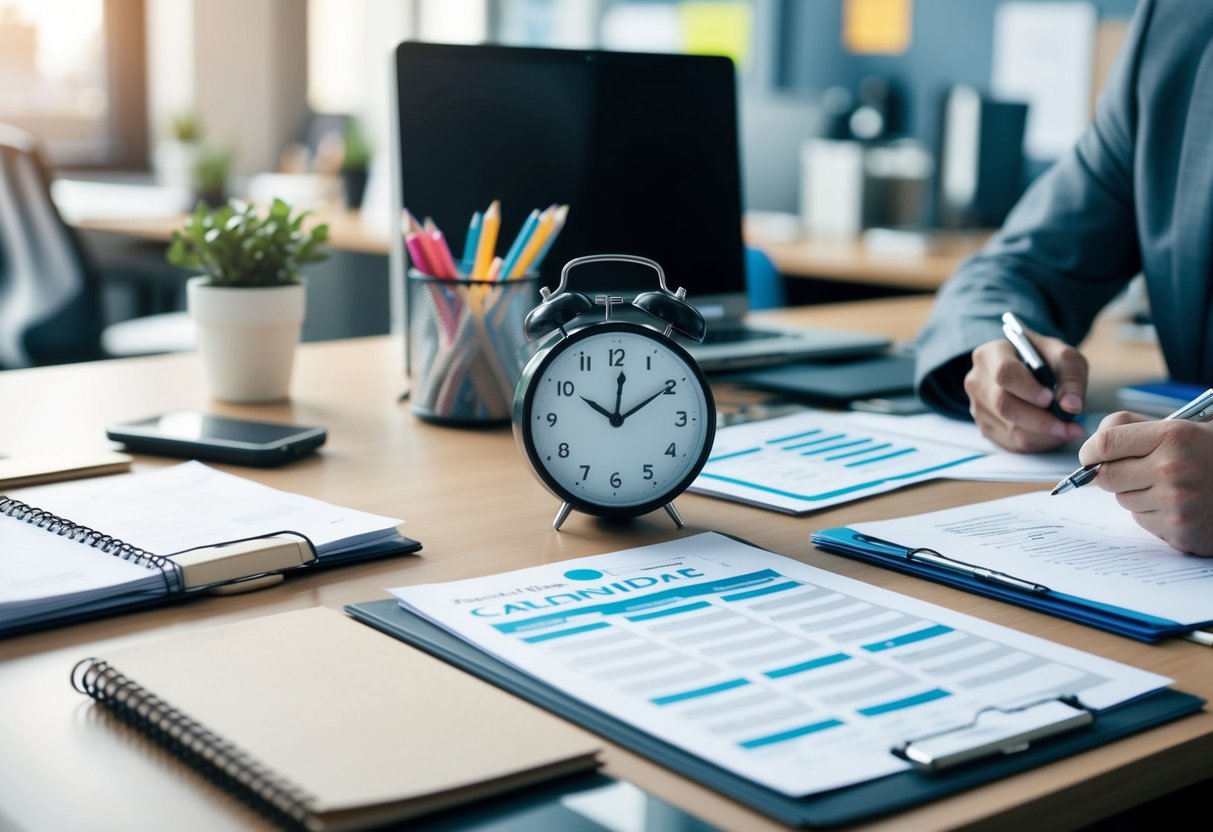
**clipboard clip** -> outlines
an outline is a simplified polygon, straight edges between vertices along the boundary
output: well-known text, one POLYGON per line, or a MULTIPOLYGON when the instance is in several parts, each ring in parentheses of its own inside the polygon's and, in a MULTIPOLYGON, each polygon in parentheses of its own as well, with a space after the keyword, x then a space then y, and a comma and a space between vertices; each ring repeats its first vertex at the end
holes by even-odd
POLYGON ((912 548, 856 532, 855 539, 871 548, 888 550, 891 557, 900 557, 913 563, 923 563, 985 583, 1034 595, 1043 595, 1050 591, 1047 586, 990 568, 954 558, 923 546, 912 548))
POLYGON ((1095 712, 1085 706, 1074 696, 1060 696, 1012 708, 987 707, 979 710, 970 723, 906 741, 891 749, 891 753, 906 760, 920 771, 941 771, 966 763, 994 756, 1017 753, 1026 750, 1035 742, 1089 726, 1095 722, 1095 712))

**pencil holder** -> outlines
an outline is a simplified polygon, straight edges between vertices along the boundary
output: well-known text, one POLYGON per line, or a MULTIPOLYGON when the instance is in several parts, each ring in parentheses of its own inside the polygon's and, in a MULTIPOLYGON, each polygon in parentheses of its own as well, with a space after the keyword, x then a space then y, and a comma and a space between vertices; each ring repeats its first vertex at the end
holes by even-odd
POLYGON ((523 329, 523 320, 537 302, 538 275, 533 274, 503 281, 438 278, 410 269, 407 280, 410 398, 412 412, 424 421, 455 426, 492 426, 509 424, 514 391, 529 350, 523 329))

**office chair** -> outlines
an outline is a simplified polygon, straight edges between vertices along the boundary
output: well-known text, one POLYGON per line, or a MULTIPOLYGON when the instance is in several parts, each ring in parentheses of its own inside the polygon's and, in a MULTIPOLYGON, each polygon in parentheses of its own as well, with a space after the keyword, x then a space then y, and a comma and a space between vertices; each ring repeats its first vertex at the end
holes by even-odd
POLYGON ((760 249, 746 246, 745 255, 746 285, 750 310, 776 309, 787 306, 786 291, 782 276, 768 255, 760 249))
POLYGON ((50 196, 50 179, 34 136, 8 125, 0 125, 0 369, 89 360, 104 357, 101 345, 102 316, 99 279, 72 229, 64 222, 50 196))
POLYGON ((0 124, 0 369, 17 368, 192 349, 193 338, 192 324, 185 315, 157 320, 136 319, 105 326, 99 270, 72 227, 65 222, 51 196, 51 180, 36 137, 13 126, 0 124))

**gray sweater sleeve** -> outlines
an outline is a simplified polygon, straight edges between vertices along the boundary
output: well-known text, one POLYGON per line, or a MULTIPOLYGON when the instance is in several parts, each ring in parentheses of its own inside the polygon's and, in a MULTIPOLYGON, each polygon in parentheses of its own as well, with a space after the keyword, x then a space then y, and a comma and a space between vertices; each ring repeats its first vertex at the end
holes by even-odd
POLYGON ((1033 330, 1077 344, 1085 337, 1097 313, 1141 270, 1140 253, 1135 223, 1134 185, 1134 138, 1138 112, 1135 78, 1154 3, 1143 0, 1136 12, 1125 43, 1098 103, 1094 120, 1071 151, 1064 155, 1029 187, 998 232, 981 252, 967 259, 941 287, 927 323, 918 336, 915 385, 925 403, 938 412, 961 419, 970 417, 962 379, 971 366, 971 350, 984 343, 1002 337, 1000 316, 1011 309, 1033 330))

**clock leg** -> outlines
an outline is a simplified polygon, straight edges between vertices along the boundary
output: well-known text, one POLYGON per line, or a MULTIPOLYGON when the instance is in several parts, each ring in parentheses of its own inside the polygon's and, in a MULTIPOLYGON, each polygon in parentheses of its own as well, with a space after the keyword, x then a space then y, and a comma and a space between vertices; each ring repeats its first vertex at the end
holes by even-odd
POLYGON ((673 503, 671 502, 664 505, 666 511, 675 524, 677 528, 683 528, 684 524, 680 516, 673 503))
POLYGON ((554 529, 559 531, 563 523, 571 511, 572 505, 567 502, 563 502, 552 524, 554 529))

